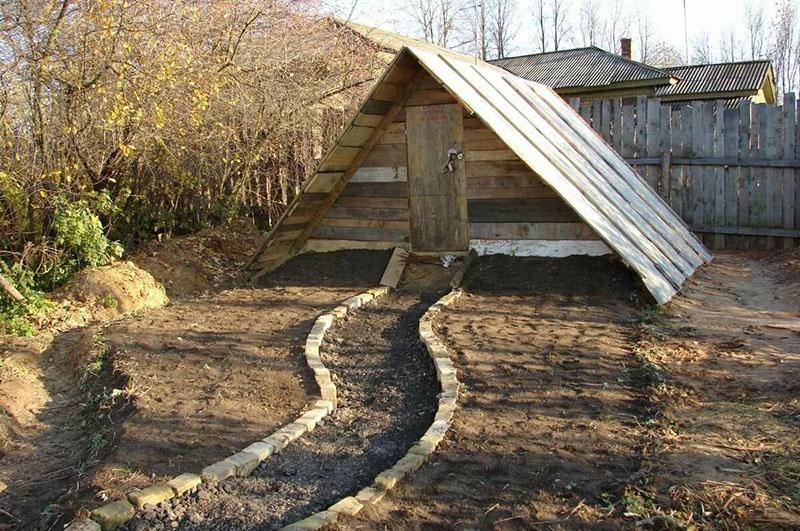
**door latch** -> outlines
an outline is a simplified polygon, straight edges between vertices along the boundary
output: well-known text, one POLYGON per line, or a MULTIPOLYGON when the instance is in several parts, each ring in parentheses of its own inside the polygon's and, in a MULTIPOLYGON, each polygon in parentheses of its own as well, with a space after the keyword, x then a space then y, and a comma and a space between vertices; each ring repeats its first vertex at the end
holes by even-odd
POLYGON ((457 160, 463 159, 463 152, 459 151, 454 148, 450 148, 447 153, 448 159, 446 163, 443 166, 441 173, 453 173, 455 170, 455 164, 457 160))

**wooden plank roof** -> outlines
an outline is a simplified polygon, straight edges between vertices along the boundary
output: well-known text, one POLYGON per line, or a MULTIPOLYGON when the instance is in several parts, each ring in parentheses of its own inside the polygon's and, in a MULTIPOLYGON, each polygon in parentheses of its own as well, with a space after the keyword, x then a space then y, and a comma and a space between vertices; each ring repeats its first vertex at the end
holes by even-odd
MULTIPOLYGON (((373 95, 388 78, 396 83, 395 69, 403 70, 402 63, 410 58, 436 79, 469 110, 474 113, 506 143, 508 147, 549 185, 641 278, 658 303, 667 302, 697 267, 711 259, 711 255, 670 208, 601 137, 597 134, 549 87, 522 79, 498 67, 432 46, 404 46, 373 91, 373 95)), ((281 225, 287 220, 285 215, 270 234, 267 242, 251 263, 256 269, 278 263, 280 258, 299 251, 304 241, 296 241, 289 245, 280 243, 281 225), (277 249, 270 257, 270 248, 277 249)), ((321 205, 333 203, 358 163, 358 156, 353 154, 350 165, 342 166, 340 180, 321 205)), ((329 166, 327 160, 343 147, 337 144, 321 163, 322 170, 329 166)), ((296 205, 304 204, 303 192, 288 210, 290 219, 296 205)), ((305 227, 298 238, 306 238, 313 227, 305 227)), ((404 102, 400 98, 392 108, 397 112, 404 102)), ((380 133, 378 125, 372 139, 380 133)), ((404 83, 414 85, 409 77, 404 83)), ((361 150, 369 148, 369 140, 361 150)))

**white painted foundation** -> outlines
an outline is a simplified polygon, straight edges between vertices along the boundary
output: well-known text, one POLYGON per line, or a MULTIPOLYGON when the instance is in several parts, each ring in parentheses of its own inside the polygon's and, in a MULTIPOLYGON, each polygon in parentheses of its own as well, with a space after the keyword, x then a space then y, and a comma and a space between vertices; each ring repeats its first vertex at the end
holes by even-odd
POLYGON ((470 246, 479 255, 503 254, 513 256, 565 257, 575 255, 603 256, 612 252, 603 241, 597 240, 503 240, 471 239, 470 246))

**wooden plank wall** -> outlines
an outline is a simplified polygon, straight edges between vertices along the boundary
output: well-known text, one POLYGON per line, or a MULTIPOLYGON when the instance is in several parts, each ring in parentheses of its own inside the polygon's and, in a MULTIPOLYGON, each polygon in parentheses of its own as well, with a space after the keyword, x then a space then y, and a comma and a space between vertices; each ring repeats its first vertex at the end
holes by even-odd
POLYGON ((489 240, 595 240, 600 239, 551 188, 507 147, 504 142, 477 117, 467 117, 464 122, 464 149, 467 179, 468 212, 471 238, 489 240))
MULTIPOLYGON (((499 240, 596 240, 600 238, 532 171, 511 151, 499 137, 465 109, 464 130, 464 162, 466 166, 470 239, 499 240)), ((350 245, 369 248, 408 247, 410 238, 405 137, 405 111, 401 113, 384 134, 319 226, 315 230, 306 248, 312 250, 325 250, 339 246, 346 241, 350 245)), ((455 99, 431 77, 426 76, 411 95, 406 106, 454 103, 455 99)))
POLYGON ((798 125, 798 102, 795 94, 785 94, 782 106, 746 103, 730 109, 724 101, 699 101, 663 106, 655 99, 601 100, 582 105, 577 101, 570 102, 601 136, 613 146, 711 248, 754 249, 786 248, 800 242, 800 129, 798 125))

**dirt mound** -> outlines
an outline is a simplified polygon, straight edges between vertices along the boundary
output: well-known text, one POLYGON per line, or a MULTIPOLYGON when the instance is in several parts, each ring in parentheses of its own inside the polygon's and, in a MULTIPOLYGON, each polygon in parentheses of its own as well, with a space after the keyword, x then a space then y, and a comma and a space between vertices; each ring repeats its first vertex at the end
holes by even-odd
POLYGON ((250 219, 242 218, 221 226, 207 229, 191 235, 151 242, 136 251, 130 258, 137 266, 149 272, 157 280, 163 284, 170 298, 184 299, 219 291, 232 286, 242 277, 244 266, 263 241, 263 237, 250 219))
POLYGON ((59 304, 60 310, 47 319, 67 319, 69 326, 78 326, 91 322, 105 322, 124 314, 162 307, 169 302, 162 286, 155 280, 151 274, 129 261, 119 261, 106 266, 84 270, 75 275, 67 283, 50 294, 51 299, 59 304))

